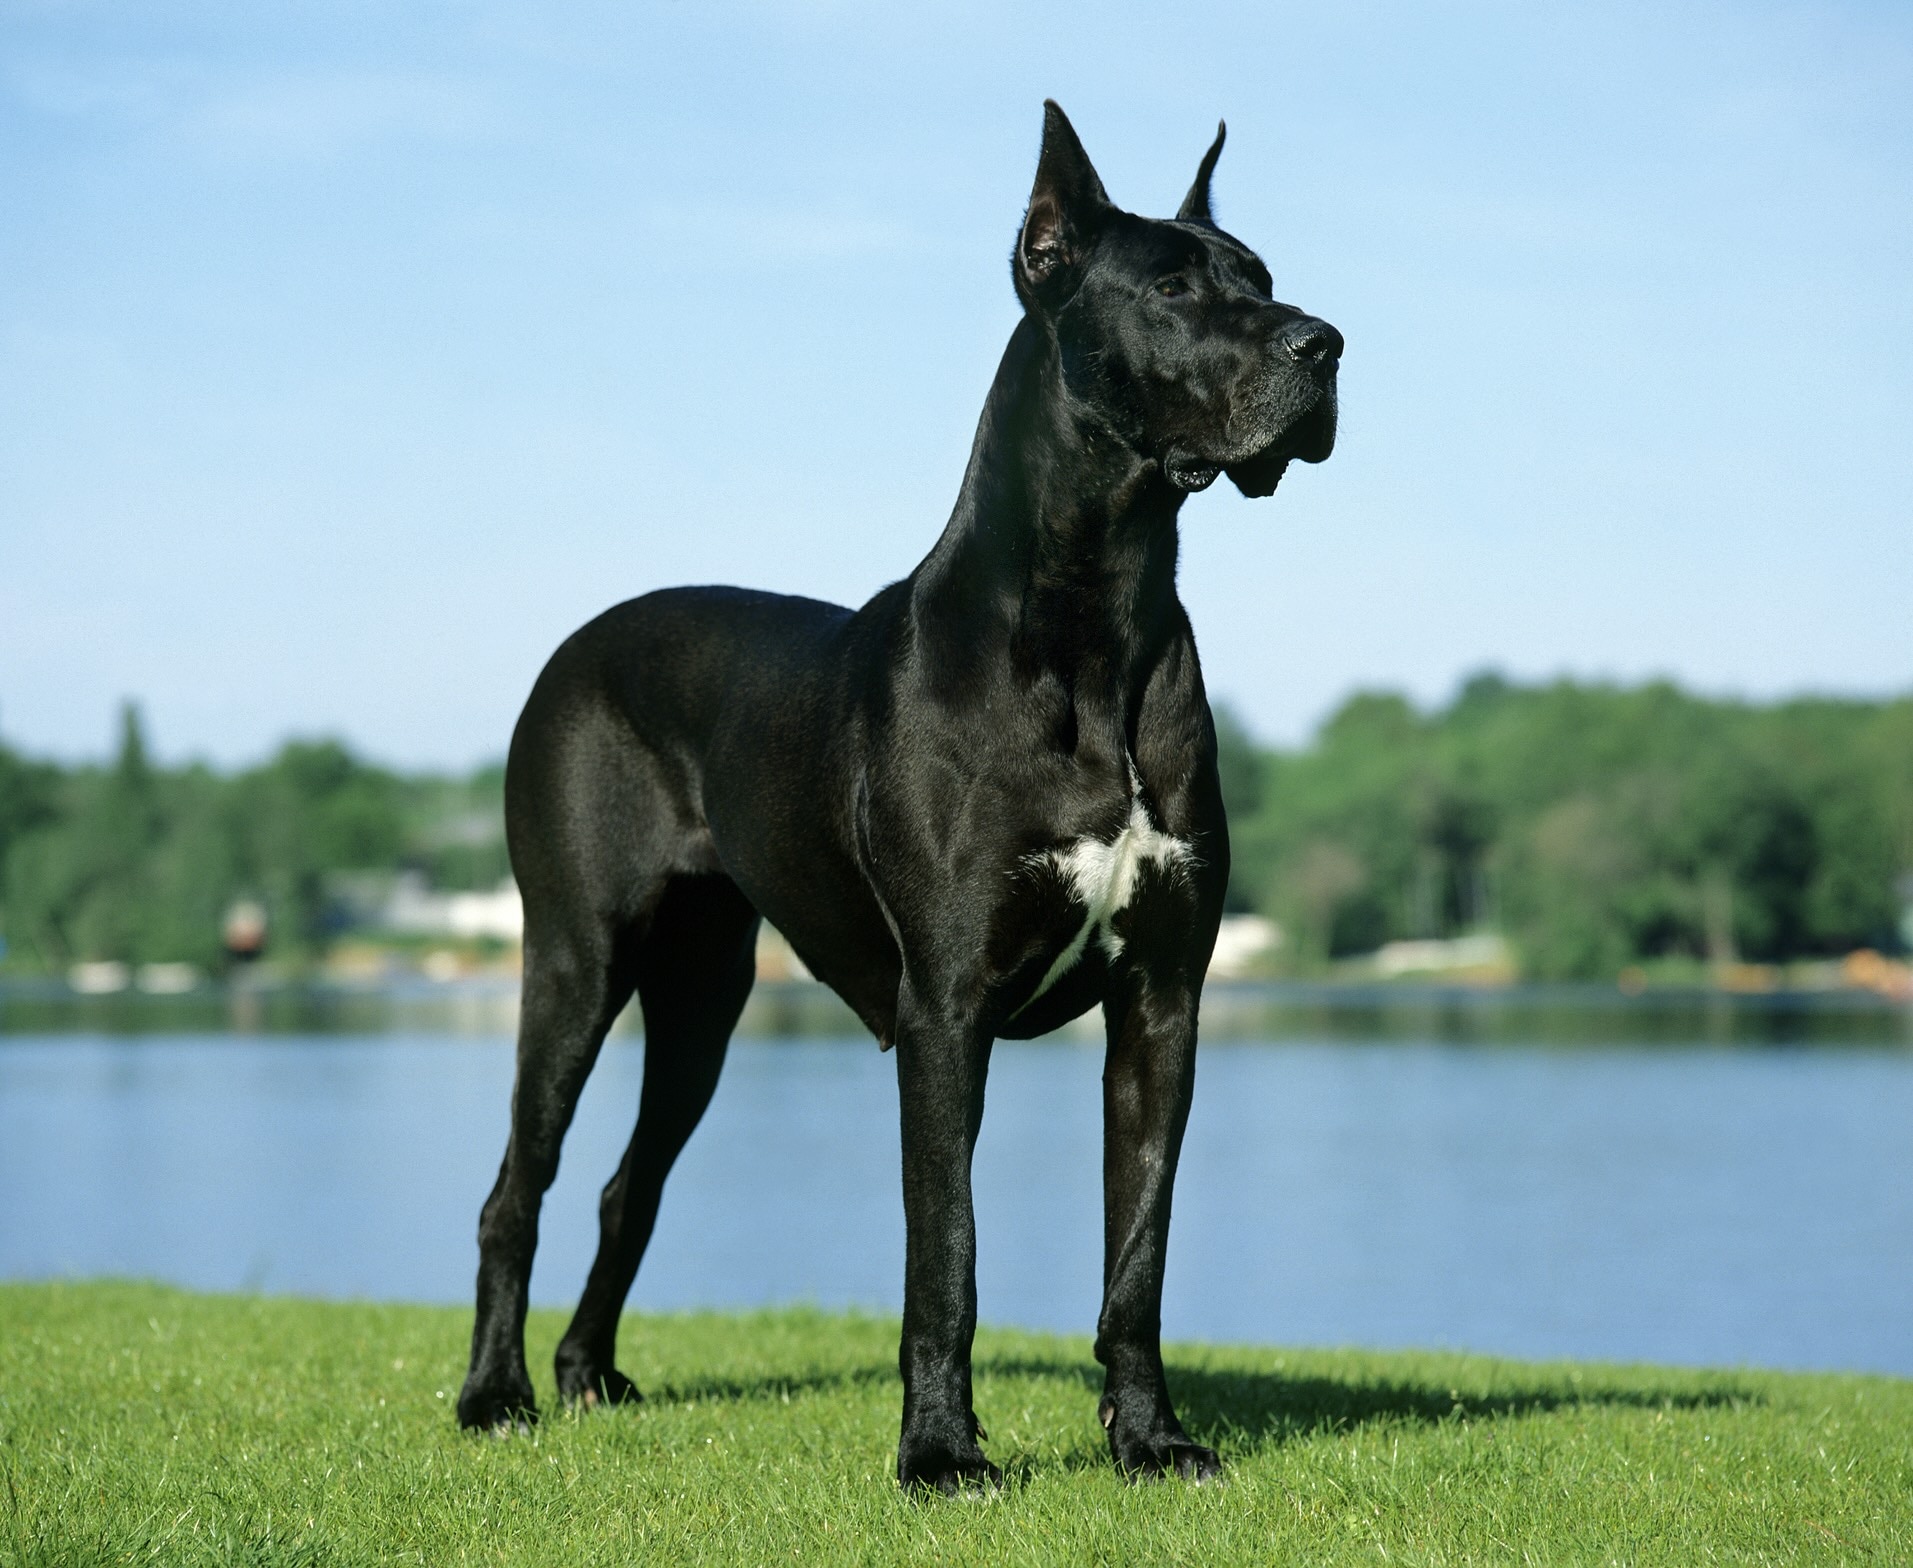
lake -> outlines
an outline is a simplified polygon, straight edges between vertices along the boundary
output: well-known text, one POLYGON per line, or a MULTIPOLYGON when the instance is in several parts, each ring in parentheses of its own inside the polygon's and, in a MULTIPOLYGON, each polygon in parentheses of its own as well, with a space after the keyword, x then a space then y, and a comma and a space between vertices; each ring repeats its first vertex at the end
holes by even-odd
MULTIPOLYGON (((1568 1045, 1507 1009, 1405 1014, 1301 994, 1272 1039, 1221 1028, 1203 1046, 1172 1231, 1164 1329, 1169 1338, 1318 1345, 1445 1346, 1502 1354, 1913 1373, 1913 1057, 1904 1010, 1776 1022, 1771 1007, 1676 1040, 1579 1007, 1568 1045)), ((503 1149, 512 1061, 508 1036, 441 1026, 340 1033, 215 1031, 191 1012, 156 1032, 103 1033, 86 1013, 24 1014, 15 1006, 0 1044, 0 1278, 137 1274, 204 1288, 459 1302, 470 1299, 476 1216, 503 1149)), ((769 1035, 737 1040, 713 1107, 672 1177, 633 1305, 657 1309, 802 1301, 898 1310, 903 1244, 894 1063, 866 1038, 769 1035)), ((997 1047, 976 1166, 980 1311, 987 1322, 1091 1331, 1100 1283, 1100 1047, 1083 1035, 997 1047)), ((617 1164, 637 1104, 643 1043, 623 1033, 612 1038, 583 1100, 545 1216, 533 1298, 554 1305, 575 1298, 595 1243, 595 1192, 617 1164)))

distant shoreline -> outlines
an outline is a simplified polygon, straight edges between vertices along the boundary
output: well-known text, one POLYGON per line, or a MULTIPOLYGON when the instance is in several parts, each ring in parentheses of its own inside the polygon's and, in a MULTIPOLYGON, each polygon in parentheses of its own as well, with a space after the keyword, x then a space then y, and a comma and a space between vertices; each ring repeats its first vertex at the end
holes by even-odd
MULTIPOLYGON (((1913 1048, 1913 1007, 1864 990, 1825 988, 1738 992, 1697 985, 1664 985, 1631 992, 1612 984, 1559 982, 1488 986, 1416 980, 1211 980, 1205 988, 1202 1017, 1206 1039, 1379 1039, 1552 1044, 1851 1044, 1913 1048)), ((416 975, 386 976, 376 981, 252 976, 236 981, 206 981, 177 994, 78 992, 62 979, 0 979, 0 1040, 9 1035, 87 1033, 335 1034, 430 1033, 476 1037, 509 1035, 515 1031, 519 984, 515 974, 488 973, 437 981, 416 975)), ((738 1030, 739 1036, 862 1036, 863 1029, 846 1005, 817 980, 759 979, 738 1030)), ((1065 1040, 1100 1040, 1101 1020, 1094 1010, 1053 1036, 1065 1040)), ((635 1005, 614 1026, 615 1036, 641 1033, 635 1005)))

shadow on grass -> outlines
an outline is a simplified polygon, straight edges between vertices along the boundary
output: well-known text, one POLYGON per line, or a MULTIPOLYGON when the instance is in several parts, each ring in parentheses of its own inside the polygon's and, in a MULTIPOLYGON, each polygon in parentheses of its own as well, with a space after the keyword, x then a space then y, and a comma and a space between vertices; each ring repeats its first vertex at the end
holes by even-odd
MULTIPOLYGON (((1170 1387, 1187 1430, 1201 1441, 1255 1449, 1389 1422, 1424 1426, 1513 1418, 1562 1410, 1612 1408, 1690 1411, 1766 1402, 1764 1394, 1732 1384, 1703 1389, 1660 1387, 1565 1387, 1558 1383, 1515 1384, 1490 1393, 1467 1393, 1440 1382, 1301 1375, 1252 1370, 1180 1367, 1170 1364, 1170 1387)), ((897 1385, 897 1367, 888 1362, 746 1378, 712 1379, 660 1386, 653 1396, 667 1402, 755 1400, 897 1385)), ((975 1371, 984 1378, 1022 1378, 1076 1385, 1091 1400, 1102 1391, 1102 1370, 1092 1363, 1070 1359, 988 1354, 977 1357, 975 1371)))
MULTIPOLYGON (((1437 1382, 1298 1375, 1261 1371, 1179 1367, 1168 1367, 1170 1390, 1187 1430, 1202 1442, 1255 1449, 1386 1422, 1425 1425, 1518 1417, 1560 1410, 1621 1407, 1654 1410, 1697 1410, 1765 1401, 1756 1391, 1734 1386, 1705 1389, 1514 1386, 1488 1394, 1470 1394, 1437 1382)), ((978 1361, 978 1369, 994 1375, 1075 1381, 1094 1394, 1102 1389, 1102 1369, 1062 1360, 1004 1358, 978 1361)))
POLYGON ((1737 1405, 1761 1398, 1748 1390, 1731 1387, 1707 1390, 1517 1387, 1488 1394, 1469 1394, 1426 1383, 1171 1369, 1170 1382, 1185 1420, 1192 1428, 1219 1433, 1233 1430, 1258 1446, 1389 1421, 1424 1425, 1517 1417, 1580 1408, 1625 1408, 1689 1411, 1737 1405))
POLYGON ((645 1399, 664 1404, 710 1402, 746 1402, 840 1392, 884 1384, 902 1385, 894 1359, 885 1362, 824 1370, 820 1369, 734 1378, 714 1377, 643 1387, 645 1399))

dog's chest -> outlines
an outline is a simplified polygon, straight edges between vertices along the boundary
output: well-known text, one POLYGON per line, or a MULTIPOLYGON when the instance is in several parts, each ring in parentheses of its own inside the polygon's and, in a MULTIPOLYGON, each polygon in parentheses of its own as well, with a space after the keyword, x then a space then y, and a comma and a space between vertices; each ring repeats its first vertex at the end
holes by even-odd
POLYGON ((1120 956, 1123 944, 1113 920, 1132 902, 1146 868, 1173 875, 1186 871, 1195 860, 1189 843, 1158 828, 1151 819, 1132 764, 1129 773, 1129 811, 1123 826, 1112 839, 1086 836, 1032 856, 1029 864, 1038 874, 1058 876, 1074 904, 1081 908, 1081 922, 1023 1007, 1041 997, 1081 959, 1093 940, 1111 960, 1120 956))

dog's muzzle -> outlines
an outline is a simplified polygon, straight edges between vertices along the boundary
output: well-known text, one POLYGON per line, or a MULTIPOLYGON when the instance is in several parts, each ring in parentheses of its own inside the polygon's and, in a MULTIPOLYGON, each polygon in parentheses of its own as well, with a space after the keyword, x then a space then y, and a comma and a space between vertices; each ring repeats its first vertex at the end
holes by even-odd
POLYGON ((1262 497, 1273 493, 1293 459, 1316 464, 1328 458, 1334 447, 1337 422, 1337 375, 1344 346, 1342 335, 1327 322, 1306 316, 1289 323, 1272 344, 1276 365, 1267 402, 1274 405, 1276 432, 1249 457, 1221 465, 1243 496, 1262 497))
POLYGON ((1245 496, 1262 497, 1274 492, 1290 461, 1320 462, 1330 455, 1335 441, 1337 414, 1337 376, 1344 339, 1334 327, 1313 317, 1298 317, 1285 324, 1257 353, 1258 366, 1248 377, 1247 389, 1232 399, 1236 412, 1228 423, 1236 428, 1219 453, 1177 445, 1164 454, 1164 471, 1170 482, 1185 491, 1205 490, 1224 471, 1245 496))
POLYGON ((1265 448, 1242 462, 1225 465, 1224 472, 1245 497, 1257 498, 1272 495, 1293 459, 1316 464, 1326 459, 1334 448, 1337 420, 1336 391, 1332 378, 1314 405, 1265 448))

